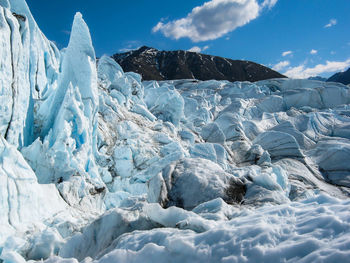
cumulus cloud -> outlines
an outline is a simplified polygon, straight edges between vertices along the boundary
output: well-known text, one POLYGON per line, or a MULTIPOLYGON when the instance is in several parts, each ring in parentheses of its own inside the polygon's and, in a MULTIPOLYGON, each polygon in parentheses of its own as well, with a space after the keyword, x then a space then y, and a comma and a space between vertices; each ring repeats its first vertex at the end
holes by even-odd
POLYGON ((243 26, 258 17, 262 8, 271 8, 276 4, 277 0, 265 0, 261 5, 255 0, 211 0, 200 6, 196 7, 184 18, 183 18, 165 23, 161 21, 151 30, 154 32, 161 32, 166 36, 174 39, 189 38, 194 42, 198 42, 212 40, 219 38, 228 33, 233 31, 237 28, 243 26))
POLYGON ((207 45, 203 47, 202 48, 198 46, 195 46, 189 49, 188 50, 188 51, 193 52, 199 53, 204 51, 208 49, 210 47, 207 45))
POLYGON ((294 52, 290 51, 286 51, 282 53, 283 58, 284 57, 292 54, 294 52))
POLYGON ((314 55, 318 53, 318 51, 314 49, 313 48, 310 52, 311 55, 314 55))
POLYGON ((335 19, 330 19, 329 23, 324 26, 326 28, 328 28, 336 25, 337 24, 337 20, 335 19))
POLYGON ((319 64, 313 67, 309 67, 309 68, 304 65, 300 65, 296 67, 289 68, 284 74, 285 75, 291 78, 298 78, 302 79, 320 75, 326 73, 331 73, 340 71, 344 71, 346 69, 350 67, 350 59, 345 60, 347 61, 328 61, 327 60, 325 64, 319 64))
POLYGON ((285 68, 290 65, 290 62, 288 61, 282 61, 280 62, 275 65, 274 65, 272 69, 276 71, 279 71, 285 68))

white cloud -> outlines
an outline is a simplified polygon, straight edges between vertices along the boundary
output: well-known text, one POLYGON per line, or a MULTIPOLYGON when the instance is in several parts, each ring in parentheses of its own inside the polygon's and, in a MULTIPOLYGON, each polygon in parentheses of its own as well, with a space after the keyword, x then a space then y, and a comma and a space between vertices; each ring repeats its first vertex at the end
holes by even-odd
POLYGON ((193 52, 199 53, 204 51, 210 48, 209 47, 207 44, 206 46, 202 47, 202 48, 198 46, 195 46, 189 49, 188 50, 188 51, 193 52))
POLYGON ((318 53, 318 51, 314 49, 313 48, 310 52, 311 55, 314 55, 318 53))
POLYGON ((270 9, 275 6, 278 0, 266 0, 262 3, 261 8, 269 7, 268 8, 270 9))
POLYGON ((337 20, 335 19, 330 19, 329 23, 324 26, 326 28, 328 28, 336 25, 337 24, 337 20))
POLYGON ((124 47, 119 49, 118 51, 122 53, 128 52, 130 51, 139 49, 142 45, 142 43, 141 42, 136 40, 131 40, 133 41, 128 41, 124 43, 124 47))
POLYGON ((290 62, 288 61, 282 61, 280 62, 275 65, 274 65, 272 69, 276 71, 279 71, 290 65, 290 62))
POLYGON ((331 73, 340 71, 344 71, 346 69, 350 67, 350 59, 345 60, 347 61, 328 61, 327 60, 325 64, 319 64, 314 67, 306 68, 305 64, 294 67, 288 69, 284 74, 285 75, 291 78, 300 78, 302 79, 320 75, 324 73, 331 73))
POLYGON ((243 26, 258 17, 262 9, 266 7, 271 8, 276 4, 277 0, 266 0, 259 6, 258 0, 211 0, 200 6, 196 7, 184 18, 183 18, 165 23, 161 21, 152 29, 152 32, 161 32, 167 37, 176 39, 185 38, 190 38, 193 42, 197 42, 217 39, 228 33, 233 31, 237 28, 243 26))
POLYGON ((195 46, 189 49, 188 50, 188 51, 193 52, 199 53, 203 50, 199 47, 197 46, 195 46))
POLYGON ((141 47, 137 47, 133 48, 122 48, 118 50, 118 52, 125 53, 131 51, 137 50, 141 47))
POLYGON ((61 30, 63 31, 60 31, 66 35, 71 35, 71 31, 69 30, 61 30))
POLYGON ((160 23, 159 21, 158 24, 152 28, 152 32, 154 33, 159 31, 162 30, 165 25, 162 21, 164 20, 162 18, 160 23))
POLYGON ((290 51, 286 51, 282 53, 283 58, 284 57, 292 54, 294 52, 290 51))

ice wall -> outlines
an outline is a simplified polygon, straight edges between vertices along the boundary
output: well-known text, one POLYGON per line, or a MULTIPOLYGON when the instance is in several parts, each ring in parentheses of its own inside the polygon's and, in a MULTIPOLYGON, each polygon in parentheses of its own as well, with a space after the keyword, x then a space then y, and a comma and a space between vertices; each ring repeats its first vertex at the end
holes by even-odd
POLYGON ((67 204, 63 201, 58 192, 54 184, 50 184, 42 185, 37 183, 37 179, 35 174, 19 152, 0 135, 0 204, 1 208, 0 227, 0 244, 4 242, 8 236, 15 234, 17 232, 24 232, 36 224, 40 225, 46 219, 50 218, 57 213, 67 209, 67 204))
POLYGON ((51 42, 47 40, 38 27, 31 14, 25 1, 1 1, 0 10, 1 40, 2 44, 0 60, 1 70, 0 75, 1 86, 0 95, 4 102, 2 105, 1 115, 0 134, 6 138, 12 144, 20 148, 28 145, 32 143, 36 136, 34 128, 35 120, 35 105, 44 97, 47 90, 54 89, 56 85, 57 74, 59 67, 59 60, 60 54, 56 47, 51 42))

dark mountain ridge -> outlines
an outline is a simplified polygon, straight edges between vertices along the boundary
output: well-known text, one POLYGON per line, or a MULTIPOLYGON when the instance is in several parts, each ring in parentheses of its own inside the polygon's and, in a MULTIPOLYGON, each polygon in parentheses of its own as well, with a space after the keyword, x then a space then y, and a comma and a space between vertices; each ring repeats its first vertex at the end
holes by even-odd
POLYGON ((344 72, 340 72, 335 74, 328 79, 327 82, 339 82, 345 85, 346 85, 350 84, 350 67, 348 70, 344 72))
POLYGON ((137 50, 116 54, 112 56, 121 66, 127 72, 132 71, 141 74, 144 80, 165 80, 188 79, 209 80, 213 79, 218 80, 239 81, 256 81, 274 78, 286 78, 283 75, 265 66, 249 61, 225 59, 225 58, 181 50, 177 51, 160 51, 151 47, 143 46, 137 50))

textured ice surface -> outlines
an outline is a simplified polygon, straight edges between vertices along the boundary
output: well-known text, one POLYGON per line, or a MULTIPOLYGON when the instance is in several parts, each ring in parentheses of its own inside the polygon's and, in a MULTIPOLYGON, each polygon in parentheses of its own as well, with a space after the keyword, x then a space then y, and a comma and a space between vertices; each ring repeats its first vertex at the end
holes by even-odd
POLYGON ((0 131, 1 135, 14 145, 20 148, 31 144, 35 138, 36 114, 34 109, 41 99, 46 97, 47 92, 55 88, 57 84, 57 74, 59 67, 60 53, 54 44, 47 40, 38 27, 30 12, 26 3, 24 0, 13 0, 9 1, 4 1, 0 6, 1 45, 0 56, 0 62, 1 68, 0 77, 1 89, 0 87, 1 109, 1 114, 0 131))
POLYGON ((21 262, 44 259, 48 262, 149 262, 283 262, 346 261, 350 254, 349 205, 350 169, 348 160, 350 156, 350 88, 341 84, 304 80, 278 79, 253 83, 243 82, 181 80, 160 82, 142 82, 140 75, 131 72, 125 73, 113 59, 105 56, 96 61, 89 30, 80 13, 75 16, 68 47, 60 51, 42 35, 24 0, 0 0, 0 184, 0 257, 3 262, 21 262))
POLYGON ((196 206, 202 203, 219 197, 230 203, 236 202, 240 202, 246 192, 243 186, 237 191, 241 191, 241 195, 238 197, 239 193, 229 193, 229 187, 238 187, 238 185, 244 185, 234 176, 224 172, 224 170, 218 165, 208 160, 196 158, 194 159, 186 159, 176 164, 170 178, 166 178, 166 182, 169 186, 168 188, 170 205, 174 205, 188 209, 192 209, 196 206), (230 194, 236 194, 233 196, 230 194))
POLYGON ((349 253, 349 221, 348 202, 343 202, 324 196, 299 203, 293 203, 289 205, 269 206, 256 209, 244 209, 229 211, 212 211, 212 204, 207 203, 208 214, 217 214, 221 212, 226 212, 227 220, 203 220, 200 212, 198 220, 195 215, 188 215, 186 221, 178 224, 178 229, 170 228, 160 228, 149 231, 139 231, 122 235, 112 246, 111 251, 96 262, 139 262, 147 259, 159 262, 269 262, 273 261, 282 262, 312 262, 316 261, 331 262, 346 260, 349 253), (200 222, 207 227, 199 231, 192 225, 200 222), (190 230, 182 229, 183 225, 190 230))
MULTIPOLYGON (((0 138, 0 204, 1 208, 0 229, 0 244, 2 244, 4 251, 18 250, 25 249, 25 241, 19 237, 26 236, 25 231, 30 232, 34 229, 39 230, 46 229, 44 221, 51 218, 56 214, 68 208, 66 203, 62 200, 54 184, 38 184, 37 179, 33 171, 21 155, 14 146, 8 144, 1 135, 0 138)), ((46 242, 45 246, 51 246, 50 242, 46 242)), ((50 252, 42 255, 50 256, 50 252)))

